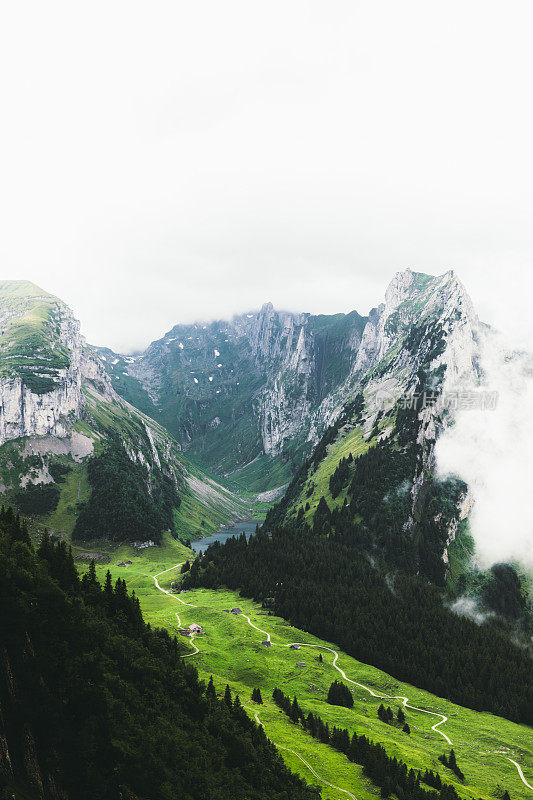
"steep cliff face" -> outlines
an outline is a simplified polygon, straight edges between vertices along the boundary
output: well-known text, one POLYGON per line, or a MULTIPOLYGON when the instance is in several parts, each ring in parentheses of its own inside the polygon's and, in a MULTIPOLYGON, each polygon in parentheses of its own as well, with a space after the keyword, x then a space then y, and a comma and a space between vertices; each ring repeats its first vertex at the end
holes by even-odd
MULTIPOLYGON (((411 484, 411 508, 404 528, 413 536, 419 535, 423 520, 435 469, 435 442, 443 427, 452 421, 456 407, 470 392, 478 387, 480 376, 478 366, 485 331, 463 286, 452 271, 430 281, 409 271, 396 275, 387 292, 385 307, 381 315, 375 340, 375 358, 365 385, 365 395, 376 400, 380 408, 377 413, 392 414, 398 406, 412 406, 417 452, 414 474, 407 476, 411 484)), ((458 515, 452 514, 445 526, 446 547, 453 539, 458 526, 458 515)), ((367 424, 367 431, 377 418, 370 415, 367 424)), ((461 492, 458 505, 463 508, 465 495, 461 492)))
POLYGON ((0 489, 6 500, 62 535, 70 536, 79 510, 77 504, 89 501, 91 495, 87 480, 87 462, 115 436, 122 440, 131 461, 142 466, 143 480, 154 498, 163 479, 171 481, 180 500, 173 512, 174 530, 185 537, 198 534, 243 515, 246 507, 238 498, 191 467, 182 456, 179 445, 167 430, 129 404, 117 394, 102 361, 94 350, 85 344, 78 322, 64 303, 29 282, 0 282, 0 489))
MULTIPOLYGON (((309 454, 327 428, 335 422, 348 402, 364 387, 366 398, 384 393, 394 401, 413 384, 419 364, 426 358, 433 339, 443 343, 444 350, 434 357, 433 370, 446 380, 447 387, 475 372, 476 339, 481 328, 466 292, 452 271, 436 278, 407 270, 396 275, 386 291, 385 301, 364 318, 356 313, 317 316, 276 311, 269 302, 260 311, 237 316, 233 320, 174 327, 164 338, 152 344, 142 356, 126 357, 100 350, 116 391, 166 426, 198 462, 238 483, 261 490, 289 480, 296 466, 309 454)), ((428 439, 436 423, 429 412, 424 437, 428 439)), ((378 412, 368 412, 366 425, 370 431, 378 412)))
MULTIPOLYGON (((304 440, 313 441, 312 420, 314 412, 321 408, 322 402, 343 385, 353 370, 359 349, 366 320, 353 311, 350 315, 320 316, 302 315, 291 322, 282 356, 268 377, 267 383, 259 398, 258 415, 260 420, 263 451, 270 456, 282 453, 286 445, 299 436, 304 440)), ((315 417, 324 425, 326 418, 320 409, 315 417)))
MULTIPOLYGON (((0 470, 0 482, 7 490, 17 480, 33 483, 51 481, 50 464, 35 461, 43 440, 71 443, 69 453, 75 459, 72 431, 87 437, 93 451, 110 434, 119 433, 130 459, 146 469, 149 484, 151 471, 160 471, 206 507, 220 488, 186 467, 176 439, 199 465, 237 484, 259 492, 285 485, 325 435, 328 444, 313 461, 313 469, 284 507, 290 517, 304 505, 306 522, 312 522, 321 495, 339 507, 347 498, 346 490, 330 498, 329 481, 343 456, 363 454, 377 442, 389 438, 393 449, 403 435, 412 447, 402 480, 410 500, 403 522, 404 530, 417 537, 431 491, 435 442, 440 430, 453 416, 453 397, 478 383, 478 359, 485 332, 464 289, 452 271, 436 278, 407 270, 394 276, 382 303, 365 318, 355 312, 330 316, 283 312, 266 303, 260 311, 236 316, 230 321, 178 325, 139 356, 124 356, 86 346, 72 313, 62 302, 29 284, 5 283, 0 285, 1 359, 0 366, 0 445, 26 437, 42 441, 30 446, 31 471, 23 476, 10 467, 19 457, 13 453, 0 470)), ((219 495, 220 507, 232 506, 232 498, 219 495)))
POLYGON ((70 426, 68 420, 79 418, 83 404, 81 387, 83 344, 79 324, 70 311, 62 302, 29 283, 5 281, 0 284, 0 446, 9 440, 23 436, 42 435, 66 436, 70 426))
POLYGON ((323 524, 322 516, 333 511, 334 523, 341 528, 354 518, 368 534, 391 551, 403 548, 406 562, 425 569, 429 577, 438 578, 443 554, 453 539, 468 503, 465 486, 453 481, 441 486, 435 479, 435 443, 442 429, 453 420, 455 409, 460 402, 481 402, 479 360, 487 330, 479 321, 465 289, 452 271, 436 278, 407 271, 396 275, 387 290, 384 303, 370 313, 352 368, 344 382, 326 396, 310 418, 309 443, 320 442, 311 459, 301 469, 277 511, 271 515, 271 524, 290 521, 308 525, 323 524), (319 508, 322 497, 328 505, 319 508))
POLYGON ((257 312, 240 315, 231 320, 175 327, 162 339, 152 344, 143 355, 132 357, 119 356, 107 350, 99 350, 116 390, 159 421, 175 434, 191 455, 219 474, 230 475, 248 485, 251 465, 263 457, 260 489, 269 486, 269 475, 279 485, 290 475, 284 464, 294 450, 305 448, 311 416, 326 396, 345 381, 353 368, 366 319, 353 312, 347 315, 317 316, 277 311, 269 302, 257 312))

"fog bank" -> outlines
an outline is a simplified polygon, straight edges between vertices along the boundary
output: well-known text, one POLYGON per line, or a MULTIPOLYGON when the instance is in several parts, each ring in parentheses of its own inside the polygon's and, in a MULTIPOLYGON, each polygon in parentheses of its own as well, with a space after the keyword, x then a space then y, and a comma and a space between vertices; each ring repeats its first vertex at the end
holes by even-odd
POLYGON ((531 509, 533 436, 533 377, 531 356, 521 353, 512 353, 503 337, 495 334, 488 336, 483 349, 481 364, 484 374, 483 384, 489 391, 498 391, 498 401, 495 409, 462 409, 458 411, 455 424, 444 432, 437 442, 436 451, 437 464, 440 475, 457 475, 468 484, 474 503, 470 518, 470 528, 475 541, 477 562, 481 568, 486 568, 497 562, 516 560, 533 570, 533 514, 531 509))

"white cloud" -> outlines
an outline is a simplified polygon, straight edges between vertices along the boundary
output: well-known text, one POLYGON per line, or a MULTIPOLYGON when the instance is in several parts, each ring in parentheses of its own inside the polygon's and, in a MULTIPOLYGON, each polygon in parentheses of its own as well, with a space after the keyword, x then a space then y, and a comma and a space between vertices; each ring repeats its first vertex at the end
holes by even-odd
POLYGON ((479 303, 480 315, 503 328, 528 318, 527 298, 531 290, 533 179, 533 108, 527 101, 533 57, 530 39, 533 11, 530 3, 490 4, 477 0, 436 4, 419 1, 371 3, 301 0, 263 5, 243 1, 186 3, 176 0, 149 5, 113 0, 85 5, 55 1, 7 3, 0 28, 0 82, 3 123, 0 129, 1 276, 32 279, 73 305, 90 340, 122 350, 143 346, 179 322, 222 317, 272 301, 278 306, 327 313, 357 309, 363 314, 379 301, 393 272, 408 266, 437 274, 453 266, 479 303))
POLYGON ((449 606, 454 613, 472 619, 479 624, 483 623, 490 617, 495 615, 491 612, 482 611, 474 598, 463 596, 461 596, 449 606))
POLYGON ((501 336, 489 337, 481 364, 485 373, 485 383, 490 389, 498 392, 498 403, 495 410, 463 410, 458 413, 456 424, 445 432, 437 442, 436 451, 438 467, 442 474, 457 474, 467 483, 475 501, 469 522, 476 546, 476 553, 483 568, 499 561, 516 560, 533 569, 533 516, 531 512, 531 462, 533 450, 533 383, 532 362, 525 355, 508 358, 509 348, 501 336))

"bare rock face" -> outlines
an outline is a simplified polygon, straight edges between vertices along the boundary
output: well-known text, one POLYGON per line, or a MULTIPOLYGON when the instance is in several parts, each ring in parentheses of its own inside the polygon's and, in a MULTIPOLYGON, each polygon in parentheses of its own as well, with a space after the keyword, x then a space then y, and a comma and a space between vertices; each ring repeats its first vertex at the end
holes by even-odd
MULTIPOLYGON (((464 287, 451 271, 437 278, 431 278, 406 270, 395 275, 385 294, 385 302, 371 311, 361 336, 353 338, 350 345, 352 350, 351 367, 345 379, 325 394, 318 406, 309 401, 309 375, 316 374, 316 345, 312 338, 304 335, 304 327, 298 341, 285 356, 284 362, 273 380, 264 391, 259 405, 263 446, 266 453, 281 452, 286 442, 303 431, 307 433, 307 441, 314 445, 328 426, 334 423, 351 397, 363 388, 370 407, 372 398, 378 397, 381 403, 388 395, 391 407, 401 394, 416 390, 416 374, 426 358, 430 340, 438 338, 442 343, 441 351, 430 366, 435 372, 441 367, 444 373, 443 390, 449 392, 475 376, 483 330, 464 287)), ((435 414, 429 409, 425 419, 421 418, 421 436, 429 441, 437 438, 435 414)), ((369 411, 369 430, 379 410, 376 406, 374 414, 369 411)))
POLYGON ((226 472, 250 462, 262 454, 273 456, 282 454, 295 437, 306 441, 311 415, 330 392, 345 380, 352 368, 366 320, 355 313, 324 316, 278 311, 268 302, 258 311, 236 316, 231 320, 175 326, 164 338, 151 344, 144 354, 133 357, 120 356, 109 351, 100 351, 115 388, 125 396, 141 396, 147 412, 161 420, 191 454, 197 453, 203 460, 208 459, 216 470, 226 472))
POLYGON ((314 338, 306 325, 309 315, 284 315, 280 336, 276 336, 276 330, 270 314, 269 326, 262 326, 263 343, 274 349, 269 358, 273 368, 270 373, 267 384, 258 399, 257 412, 259 418, 263 451, 267 454, 272 455, 282 452, 284 443, 306 427, 308 417, 316 399, 315 394, 314 377, 316 369, 314 338))
POLYGON ((68 434, 67 419, 70 414, 79 416, 80 399, 79 384, 66 380, 60 388, 45 394, 35 394, 25 386, 19 377, 0 381, 1 406, 0 411, 0 445, 12 439, 27 436, 51 434, 62 438, 68 434))
MULTIPOLYGON (((474 371, 481 327, 466 292, 451 270, 438 278, 407 270, 397 273, 386 290, 385 301, 363 318, 356 313, 325 316, 278 311, 268 302, 258 311, 236 316, 232 320, 176 326, 139 356, 125 357, 106 351, 101 353, 115 389, 126 398, 146 403, 141 408, 164 424, 193 456, 198 455, 218 472, 232 473, 265 454, 270 457, 283 456, 289 451, 308 452, 316 444, 327 427, 336 421, 347 403, 364 387, 366 400, 385 389, 394 399, 414 385, 417 370, 425 359, 430 338, 442 340, 444 346, 433 368, 442 367, 449 388, 474 371)), ((434 427, 430 421, 425 428, 428 438, 434 427)))
MULTIPOLYGON (((54 343, 56 350, 65 349, 68 365, 56 370, 50 383, 51 387, 43 391, 36 391, 25 378, 25 374, 5 374, 0 377, 0 445, 11 439, 26 436, 42 435, 67 436, 71 427, 71 420, 79 418, 83 404, 81 387, 82 383, 82 373, 81 368, 83 345, 79 323, 74 318, 70 310, 61 304, 57 337, 54 343)), ((48 378, 47 372, 40 374, 38 365, 34 373, 38 377, 48 378)))
MULTIPOLYGON (((435 443, 447 420, 453 418, 453 395, 466 386, 472 387, 476 383, 479 357, 486 329, 481 325, 468 295, 453 271, 429 280, 408 270, 395 276, 387 291, 385 304, 378 309, 377 317, 372 326, 368 325, 363 336, 366 347, 365 358, 372 352, 372 358, 364 363, 368 376, 363 385, 367 400, 370 428, 380 411, 392 408, 402 397, 419 409, 417 443, 420 453, 416 473, 410 477, 412 514, 406 525, 408 530, 414 526, 427 481, 435 466, 435 443), (431 376, 429 385, 420 386, 420 371, 431 376), (440 397, 440 404, 431 404, 432 394, 440 397)), ((455 533, 450 532, 450 542, 455 533)))
MULTIPOLYGON (((165 426, 193 456, 198 455, 218 473, 229 473, 264 455, 274 458, 297 448, 308 453, 353 398, 362 391, 365 398, 365 436, 369 435, 383 402, 394 405, 402 394, 417 390, 417 374, 422 366, 439 375, 441 390, 450 391, 476 374, 479 345, 484 333, 467 294, 452 271, 436 278, 407 270, 396 274, 385 293, 385 300, 366 317, 353 313, 326 316, 278 311, 268 302, 258 311, 234 317, 231 321, 179 325, 141 354, 133 357, 87 348, 72 312, 60 301, 32 286, 0 283, 0 353, 7 367, 0 369, 0 444, 24 436, 69 437, 74 422, 85 413, 88 394, 102 401, 123 403, 118 394, 165 426), (22 350, 14 333, 27 324, 30 348, 22 350), (42 320, 34 331, 35 319, 42 320)), ((420 434, 428 450, 426 464, 431 464, 431 448, 437 436, 439 421, 434 411, 428 408, 420 418, 420 434)))
POLYGON ((39 436, 67 437, 71 433, 73 423, 82 415, 85 404, 82 385, 88 383, 105 396, 118 398, 112 389, 109 378, 99 358, 87 348, 80 332, 80 325, 69 308, 59 300, 29 284, 5 281, 0 287, 0 321, 3 326, 2 334, 3 368, 0 374, 0 446, 10 440, 22 437, 39 436))

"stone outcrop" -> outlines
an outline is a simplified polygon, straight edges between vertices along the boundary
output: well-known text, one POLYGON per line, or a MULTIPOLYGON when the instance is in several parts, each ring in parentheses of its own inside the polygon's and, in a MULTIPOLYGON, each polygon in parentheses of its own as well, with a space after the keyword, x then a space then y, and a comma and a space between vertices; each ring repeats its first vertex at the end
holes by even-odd
POLYGON ((228 450, 235 454, 235 467, 251 461, 262 453, 272 456, 282 454, 288 443, 297 438, 304 442, 308 436, 311 417, 325 397, 345 381, 354 365, 366 319, 355 313, 328 317, 278 311, 268 302, 259 311, 237 316, 231 320, 175 327, 162 339, 153 343, 142 355, 126 358, 105 350, 106 367, 118 386, 122 386, 124 373, 139 383, 154 406, 152 413, 159 414, 186 449, 205 453, 225 436, 228 450))
MULTIPOLYGON (((51 344, 51 351, 64 351, 69 365, 54 370, 53 376, 49 381, 51 386, 45 390, 35 390, 31 382, 25 379, 25 370, 6 372, 0 375, 0 446, 9 440, 30 436, 51 436, 63 438, 70 434, 73 422, 82 416, 85 402, 82 386, 89 384, 103 395, 111 399, 119 400, 111 385, 110 380, 100 359, 85 345, 85 341, 80 332, 80 325, 69 308, 57 299, 54 313, 55 337, 51 344)), ((32 375, 47 378, 49 373, 40 374, 41 362, 37 361, 32 375)), ((27 311, 27 304, 21 307, 21 313, 27 311)), ((28 368, 31 368, 31 355, 28 359, 28 368)), ((41 298, 32 298, 35 303, 41 298)))
MULTIPOLYGON (((143 410, 165 425, 192 454, 201 454, 219 472, 243 467, 262 455, 283 457, 286 451, 297 446, 300 453, 308 452, 356 394, 363 390, 366 404, 365 435, 369 435, 380 408, 389 401, 391 407, 402 393, 416 390, 417 371, 426 358, 432 340, 443 343, 430 368, 437 374, 440 369, 442 388, 448 390, 476 377, 478 350, 484 333, 466 292, 452 271, 435 278, 406 270, 393 277, 385 295, 385 301, 364 318, 356 314, 324 316, 278 311, 268 302, 257 312, 207 324, 179 325, 140 355, 132 357, 87 348, 71 311, 54 297, 55 340, 51 345, 68 353, 68 365, 56 371, 53 387, 39 393, 26 383, 23 374, 0 372, 0 443, 23 436, 69 436, 74 421, 84 414, 87 388, 101 400, 121 403, 116 390, 128 398, 126 379, 135 390, 135 403, 145 398, 143 410)), ((427 464, 431 463, 431 445, 438 433, 438 420, 431 408, 421 417, 420 434, 427 446, 427 464)), ((14 318, 11 304, 0 315, 7 325, 14 318)), ((24 314, 29 303, 42 300, 34 296, 17 307, 24 314)))
POLYGON ((0 378, 0 446, 9 440, 25 436, 43 435, 66 436, 71 428, 71 420, 79 418, 83 404, 82 391, 82 368, 83 343, 78 322, 73 316, 69 309, 61 304, 60 322, 55 344, 57 348, 64 347, 68 353, 69 366, 57 370, 53 380, 54 386, 50 391, 36 392, 26 383, 23 375, 15 374, 3 374, 0 378))

